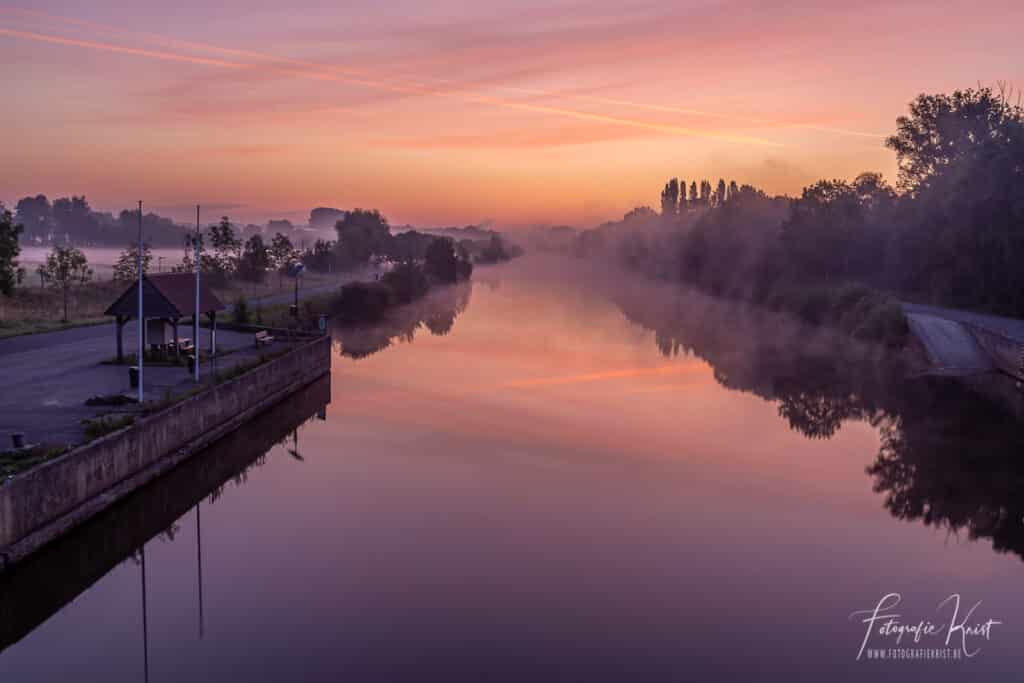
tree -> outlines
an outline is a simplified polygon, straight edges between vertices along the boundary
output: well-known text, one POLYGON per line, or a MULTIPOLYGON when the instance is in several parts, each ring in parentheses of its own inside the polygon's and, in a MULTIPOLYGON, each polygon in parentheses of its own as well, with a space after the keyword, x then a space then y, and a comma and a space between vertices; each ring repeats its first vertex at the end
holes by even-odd
MULTIPOLYGON (((117 262, 114 266, 113 273, 113 279, 117 281, 132 281, 138 279, 138 248, 137 244, 131 244, 121 253, 117 262)), ((144 243, 142 254, 142 269, 144 274, 149 272, 152 259, 151 249, 149 243, 144 243)))
POLYGON ((53 228, 53 213, 51 204, 45 195, 40 194, 34 197, 25 197, 17 202, 15 216, 16 222, 24 226, 25 234, 31 239, 38 239, 42 241, 48 241, 53 228))
POLYGON ((73 286, 84 284, 92 279, 93 273, 83 252, 74 247, 67 247, 55 246, 44 264, 39 266, 38 271, 45 282, 62 293, 63 307, 63 322, 68 322, 68 300, 70 291, 73 286))
POLYGON ((219 223, 210 227, 210 240, 213 251, 213 262, 217 271, 226 278, 233 274, 236 270, 242 246, 242 242, 236 235, 232 224, 227 216, 223 216, 219 223))
POLYGON ((23 230, 23 225, 14 222, 11 212, 0 202, 0 293, 9 296, 13 293, 15 285, 21 281, 25 271, 19 267, 17 257, 20 253, 19 236, 23 230))
POLYGON ((245 242, 242 254, 238 262, 237 273, 242 279, 253 282, 262 282, 271 263, 271 257, 269 251, 260 235, 254 235, 245 242))
POLYGON ((1002 183, 1019 183, 1024 171, 1020 164, 1024 149, 1024 109, 1009 103, 1005 97, 995 94, 989 87, 976 90, 956 91, 950 95, 921 95, 910 104, 910 116, 900 116, 897 120, 897 133, 886 140, 886 145, 897 153, 900 171, 900 186, 912 194, 918 194, 942 180, 947 184, 971 183, 973 174, 981 172, 985 178, 995 178, 1002 183))
POLYGON ((456 254, 452 240, 445 238, 436 238, 427 248, 425 259, 425 268, 427 273, 442 283, 455 283, 458 277, 458 267, 456 254))
POLYGON ((283 275, 292 262, 297 258, 296 251, 290 239, 282 233, 278 232, 273 236, 269 250, 271 262, 273 266, 277 271, 279 275, 279 288, 283 288, 283 275))
POLYGON ((690 186, 689 197, 689 202, 691 206, 696 206, 698 201, 698 191, 696 181, 692 181, 690 186))
POLYGON ((687 185, 685 179, 681 179, 679 182, 678 213, 683 214, 686 209, 687 199, 687 185))
POLYGON ((856 189, 844 180, 822 180, 804 189, 801 198, 792 201, 790 216, 782 225, 782 237, 783 243, 801 273, 831 281, 844 278, 849 275, 849 265, 855 241, 860 237, 864 227, 864 214, 856 189))
POLYGON ((679 182, 677 178, 672 178, 665 186, 662 192, 661 199, 661 214, 665 217, 675 216, 678 210, 679 188, 679 182))
POLYGON ((729 184, 727 197, 726 201, 732 201, 738 198, 739 188, 735 180, 731 180, 729 184))
POLYGON ((85 196, 73 196, 55 199, 53 203, 52 212, 56 231, 79 241, 90 242, 96 241, 99 236, 99 223, 92 210, 85 196))
POLYGON ((726 201, 726 191, 727 193, 726 185, 724 179, 720 179, 718 182, 717 187, 715 194, 715 205, 720 206, 724 205, 726 201))
POLYGON ((338 237, 337 246, 344 265, 365 265, 373 254, 387 253, 391 237, 388 222, 377 210, 364 210, 358 208, 345 214, 343 219, 337 222, 335 227, 338 237))
POLYGON ((346 213, 344 210, 328 207, 317 207, 312 210, 308 221, 310 226, 315 229, 326 230, 331 228, 346 217, 346 213))
POLYGON ((333 266, 336 259, 336 244, 332 241, 319 239, 315 241, 312 249, 306 250, 301 256, 302 263, 311 270, 321 272, 328 272, 333 266))
POLYGON ((1024 233, 1019 226, 1024 225, 1024 108, 1010 103, 1006 93, 983 88, 938 95, 921 95, 910 104, 910 114, 897 119, 897 133, 886 142, 897 153, 900 171, 899 185, 906 193, 910 227, 900 232, 899 259, 906 278, 898 285, 920 296, 958 307, 978 307, 1015 316, 1024 314, 1024 233))

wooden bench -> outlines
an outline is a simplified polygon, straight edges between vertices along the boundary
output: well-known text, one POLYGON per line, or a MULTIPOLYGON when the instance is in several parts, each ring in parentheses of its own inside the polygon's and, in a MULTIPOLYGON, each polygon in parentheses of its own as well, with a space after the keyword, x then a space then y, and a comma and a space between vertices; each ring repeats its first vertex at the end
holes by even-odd
POLYGON ((270 335, 267 331, 263 330, 262 331, 256 332, 254 336, 255 345, 257 348, 262 345, 271 343, 274 341, 274 337, 270 335))

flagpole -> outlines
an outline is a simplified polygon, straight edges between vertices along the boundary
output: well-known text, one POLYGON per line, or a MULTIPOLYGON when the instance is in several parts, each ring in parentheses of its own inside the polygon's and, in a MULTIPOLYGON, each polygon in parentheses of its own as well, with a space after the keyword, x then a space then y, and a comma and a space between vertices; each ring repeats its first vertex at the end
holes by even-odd
POLYGON ((200 349, 199 332, 200 300, 199 292, 200 284, 200 241, 201 237, 200 228, 200 205, 196 205, 196 232, 194 238, 195 293, 194 330, 193 344, 194 364, 194 381, 199 383, 199 363, 200 349))
POLYGON ((137 255, 138 287, 138 319, 139 323, 138 336, 138 402, 141 406, 144 396, 143 385, 144 346, 145 324, 143 306, 143 281, 142 208, 143 202, 139 200, 138 238, 137 255))

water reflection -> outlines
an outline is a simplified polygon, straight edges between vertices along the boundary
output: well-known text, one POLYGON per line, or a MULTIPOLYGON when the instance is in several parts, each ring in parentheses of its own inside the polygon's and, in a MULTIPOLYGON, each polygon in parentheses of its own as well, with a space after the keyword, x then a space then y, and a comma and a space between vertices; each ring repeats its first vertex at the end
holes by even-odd
MULTIPOLYGON (((952 379, 912 375, 906 360, 898 355, 819 330, 811 330, 778 316, 694 294, 668 299, 625 288, 610 294, 629 321, 655 333, 656 346, 665 357, 688 353, 709 363, 719 384, 735 391, 749 392, 776 403, 779 416, 794 430, 811 439, 831 439, 847 421, 865 421, 880 431, 881 443, 876 457, 866 470, 875 492, 884 495, 884 507, 896 518, 915 521, 974 539, 989 539, 997 552, 1012 552, 1024 558, 1024 507, 1017 494, 1024 481, 1024 436, 1015 415, 983 393, 952 379)), ((993 376, 980 382, 1001 383, 1003 379, 993 376)))
MULTIPOLYGON (((213 445, 200 456, 191 459, 9 570, 0 579, 0 652, 20 640, 122 562, 131 561, 140 567, 143 600, 145 596, 145 545, 155 538, 172 543, 178 531, 181 517, 195 507, 197 515, 197 577, 202 597, 202 553, 199 509, 202 502, 215 505, 229 483, 243 484, 252 468, 261 466, 268 450, 282 442, 291 442, 297 429, 330 402, 330 375, 322 378, 213 445)), ((146 609, 143 602, 142 623, 145 630, 146 609)), ((148 650, 148 640, 143 632, 143 647, 148 650)), ((203 627, 200 602, 200 637, 203 627)))
POLYGON ((336 347, 343 355, 357 359, 366 357, 387 348, 396 340, 407 343, 413 341, 417 331, 424 327, 433 335, 446 336, 454 326, 456 319, 468 306, 472 288, 472 282, 465 282, 457 285, 438 287, 416 302, 390 310, 380 323, 370 326, 357 326, 333 324, 330 331, 336 347))

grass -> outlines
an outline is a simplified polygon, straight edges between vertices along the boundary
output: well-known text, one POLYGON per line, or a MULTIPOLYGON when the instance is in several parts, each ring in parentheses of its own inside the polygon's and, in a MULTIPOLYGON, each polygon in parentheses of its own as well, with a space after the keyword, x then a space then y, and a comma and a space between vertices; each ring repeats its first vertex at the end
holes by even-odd
POLYGON ((0 453, 0 483, 6 478, 25 472, 42 463, 60 456, 68 451, 68 447, 64 446, 58 447, 51 447, 37 446, 20 451, 7 451, 0 453))
POLYGON ((84 429, 87 441, 91 441, 134 424, 137 416, 131 415, 122 415, 118 416, 104 416, 83 420, 81 423, 84 429))
MULTIPOLYGON (((103 316, 104 311, 129 287, 131 283, 108 280, 91 282, 73 287, 70 293, 68 306, 69 322, 63 322, 63 295, 57 290, 41 287, 30 278, 26 284, 17 288, 11 297, 0 295, 0 339, 112 322, 112 318, 103 316)), ((281 288, 276 273, 268 273, 265 282, 255 283, 232 280, 224 287, 213 289, 223 302, 230 302, 242 297, 248 300, 250 313, 275 307, 261 307, 259 300, 264 297, 290 292, 294 282, 285 277, 281 288)), ((302 288, 311 288, 339 282, 341 273, 328 274, 309 272, 303 276, 302 288)))
POLYGON ((28 319, 18 320, 8 320, 0 321, 0 339, 19 336, 51 332, 80 327, 84 327, 110 323, 112 318, 105 317, 101 318, 92 318, 74 319, 64 322, 57 320, 28 319))

